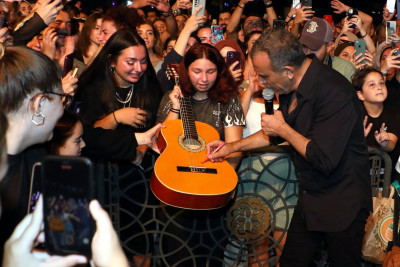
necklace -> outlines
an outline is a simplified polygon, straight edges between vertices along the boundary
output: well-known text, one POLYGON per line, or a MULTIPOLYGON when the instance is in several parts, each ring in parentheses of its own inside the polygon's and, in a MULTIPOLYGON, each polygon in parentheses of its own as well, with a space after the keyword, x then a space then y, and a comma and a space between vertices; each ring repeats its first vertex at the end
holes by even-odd
POLYGON ((125 106, 129 101, 129 105, 130 104, 133 93, 134 86, 132 83, 131 89, 129 91, 125 100, 122 100, 117 91, 116 94, 115 92, 117 101, 124 105, 125 108, 125 106))

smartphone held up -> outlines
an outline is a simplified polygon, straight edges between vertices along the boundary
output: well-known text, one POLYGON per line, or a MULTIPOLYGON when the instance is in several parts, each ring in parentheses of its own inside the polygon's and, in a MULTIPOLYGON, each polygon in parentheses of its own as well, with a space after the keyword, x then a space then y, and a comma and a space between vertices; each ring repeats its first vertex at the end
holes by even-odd
POLYGON ((386 21, 386 43, 391 43, 391 41, 389 37, 391 35, 396 33, 396 21, 386 21))
POLYGON ((45 243, 46 251, 52 255, 60 255, 79 254, 91 257, 91 240, 94 233, 94 224, 89 212, 89 203, 94 197, 93 168, 90 160, 82 157, 71 157, 49 156, 42 163, 42 188, 44 211, 45 237, 45 243))

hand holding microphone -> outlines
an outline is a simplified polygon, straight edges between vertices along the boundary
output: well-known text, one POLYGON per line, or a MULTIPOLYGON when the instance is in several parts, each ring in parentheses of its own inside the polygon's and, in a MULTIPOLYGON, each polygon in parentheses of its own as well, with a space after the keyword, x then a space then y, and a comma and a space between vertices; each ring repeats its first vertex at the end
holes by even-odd
POLYGON ((262 95, 265 101, 265 113, 270 115, 274 114, 273 101, 274 95, 275 95, 273 90, 269 88, 265 88, 262 92, 262 95))

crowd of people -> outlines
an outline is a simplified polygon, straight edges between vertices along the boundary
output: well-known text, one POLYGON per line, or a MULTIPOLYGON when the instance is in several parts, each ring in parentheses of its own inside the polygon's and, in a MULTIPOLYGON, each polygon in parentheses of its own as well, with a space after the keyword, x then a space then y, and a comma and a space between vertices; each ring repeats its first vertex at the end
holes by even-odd
MULTIPOLYGON (((386 22, 400 20, 383 5, 382 23, 374 24, 372 17, 361 11, 351 14, 354 8, 338 0, 330 1, 335 14, 318 17, 310 7, 300 4, 290 7, 286 14, 276 14, 272 0, 263 0, 263 10, 252 0, 240 0, 234 7, 220 11, 217 18, 212 19, 207 9, 201 6, 193 10, 191 0, 137 0, 128 6, 122 5, 105 9, 84 10, 81 1, 44 0, 24 1, 1 1, 0 58, 0 179, 1 208, 0 227, 0 243, 4 266, 58 262, 66 266, 87 262, 86 258, 78 255, 37 257, 31 250, 38 240, 43 241, 42 228, 43 217, 40 190, 33 192, 31 184, 36 162, 41 161, 46 155, 85 156, 102 166, 118 168, 119 186, 128 188, 139 176, 151 176, 146 171, 159 152, 155 141, 164 121, 181 119, 182 98, 189 98, 195 120, 208 124, 217 130, 221 139, 207 144, 208 157, 213 162, 227 160, 237 171, 257 162, 250 157, 242 159, 242 152, 287 143, 291 148, 290 155, 295 167, 289 178, 297 181, 299 195, 289 201, 297 207, 288 215, 291 221, 288 231, 283 231, 283 218, 276 218, 272 227, 283 251, 277 248, 280 266, 308 266, 323 241, 327 245, 330 266, 359 266, 365 222, 372 208, 368 153, 368 146, 381 149, 389 154, 393 165, 392 181, 400 177, 394 167, 400 156, 400 41, 400 27, 393 33, 387 33, 386 22), (273 89, 274 112, 266 115, 262 90, 273 89), (173 63, 180 78, 179 86, 167 75, 173 63), (32 204, 32 193, 36 207, 32 213, 27 212, 32 204), (222 40, 215 38, 215 30, 223 32, 222 40), (222 142, 226 143, 219 152, 211 153, 222 142), (237 55, 235 62, 228 61, 232 54, 237 55), (359 43, 364 44, 365 50, 359 50, 359 43)), ((133 244, 121 232, 118 238, 108 214, 94 199, 88 206, 98 228, 92 241, 92 255, 95 266, 128 266, 131 260, 137 265, 149 266, 152 249, 139 243, 133 244), (122 250, 119 240, 129 244, 134 254, 122 250)), ((139 203, 148 198, 152 204, 159 200, 143 191, 134 193, 128 189, 125 194, 139 203)), ((208 211, 186 211, 182 225, 207 217, 208 211)), ((118 204, 122 210, 152 216, 122 199, 118 204)), ((264 153, 260 169, 273 160, 276 154, 264 153)), ((171 244, 164 244, 162 249, 167 255, 177 247, 171 238, 171 244)), ((125 234, 140 233, 141 229, 133 225, 125 234)), ((104 168, 102 177, 113 175, 109 168, 104 168)), ((121 224, 130 224, 129 217, 120 217, 121 224)), ((172 261, 178 262, 185 256, 178 253, 172 261)), ((215 220, 226 215, 212 211, 215 220)), ((248 265, 261 264, 248 257, 248 265)), ((154 236, 143 235, 143 240, 154 240, 154 236)), ((275 198, 264 191, 264 198, 275 198)), ((176 213, 172 206, 167 212, 176 213)), ((260 247, 269 245, 260 241, 260 247)), ((219 258, 227 256, 221 251, 219 258)), ((268 262, 268 254, 262 260, 268 262)))

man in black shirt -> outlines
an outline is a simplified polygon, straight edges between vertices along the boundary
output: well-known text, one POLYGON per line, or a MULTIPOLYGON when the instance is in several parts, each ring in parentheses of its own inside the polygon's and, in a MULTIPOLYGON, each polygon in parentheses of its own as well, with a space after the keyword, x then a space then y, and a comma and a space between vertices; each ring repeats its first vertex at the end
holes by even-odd
MULTIPOLYGON (((288 232, 287 240, 280 261, 280 266, 309 266, 315 251, 321 248, 322 240, 327 244, 330 266, 360 266, 361 256, 361 249, 365 223, 371 209, 371 194, 368 153, 364 136, 360 103, 350 83, 340 74, 320 62, 317 58, 308 59, 302 51, 302 47, 297 38, 284 30, 266 31, 256 42, 251 52, 252 60, 260 81, 266 84, 279 95, 280 111, 275 111, 273 115, 262 114, 261 120, 262 130, 245 139, 225 145, 220 151, 208 156, 214 162, 235 151, 241 151, 270 145, 274 139, 269 137, 278 136, 286 140, 292 147, 292 159, 296 168, 296 174, 299 184, 299 197, 288 232)), ((221 141, 214 141, 207 145, 208 152, 221 141)))

